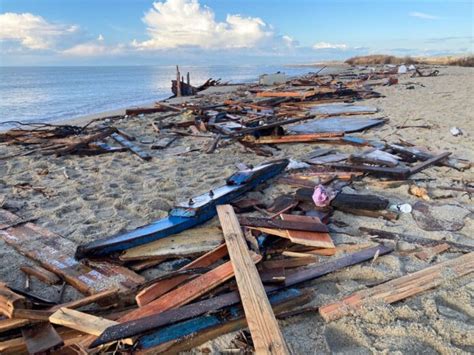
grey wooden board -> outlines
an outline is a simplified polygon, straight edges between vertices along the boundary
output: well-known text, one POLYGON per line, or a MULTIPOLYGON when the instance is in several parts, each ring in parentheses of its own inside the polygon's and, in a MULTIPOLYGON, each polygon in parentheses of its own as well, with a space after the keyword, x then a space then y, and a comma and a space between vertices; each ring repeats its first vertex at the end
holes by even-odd
POLYGON ((360 113, 375 113, 379 111, 376 107, 356 105, 348 103, 337 103, 335 104, 325 104, 312 106, 310 110, 313 114, 338 115, 360 113))
POLYGON ((349 117, 332 117, 324 119, 313 120, 306 123, 289 127, 287 128, 290 132, 303 134, 304 133, 338 132, 343 132, 348 133, 360 131, 383 123, 384 119, 374 119, 361 116, 353 116, 349 117))
POLYGON ((339 153, 333 153, 335 154, 331 154, 306 160, 307 163, 312 164, 324 164, 328 163, 337 162, 345 160, 349 158, 349 154, 339 153))

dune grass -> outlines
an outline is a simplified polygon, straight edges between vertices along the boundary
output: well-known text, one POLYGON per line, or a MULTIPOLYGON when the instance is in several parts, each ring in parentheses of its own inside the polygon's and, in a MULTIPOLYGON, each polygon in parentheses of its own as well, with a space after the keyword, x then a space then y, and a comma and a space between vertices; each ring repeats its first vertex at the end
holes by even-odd
POLYGON ((474 67, 474 56, 456 57, 452 56, 436 57, 399 57, 388 55, 369 55, 365 56, 359 56, 350 58, 345 61, 346 64, 353 65, 362 65, 393 64, 397 65, 404 64, 410 65, 411 64, 420 64, 443 65, 455 66, 474 67))

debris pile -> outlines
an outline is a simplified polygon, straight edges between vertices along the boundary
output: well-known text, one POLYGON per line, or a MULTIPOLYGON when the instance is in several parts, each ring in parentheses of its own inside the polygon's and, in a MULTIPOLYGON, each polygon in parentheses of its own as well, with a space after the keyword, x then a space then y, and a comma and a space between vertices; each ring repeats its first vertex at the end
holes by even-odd
MULTIPOLYGON (((336 75, 309 75, 292 79, 279 75, 277 79, 287 81, 271 87, 249 84, 229 94, 213 94, 177 104, 160 102, 153 108, 135 108, 127 111, 127 115, 98 121, 84 127, 48 125, 31 129, 16 129, 0 134, 0 143, 22 147, 10 159, 20 155, 83 155, 107 153, 127 150, 152 165, 153 149, 166 149, 181 137, 209 138, 209 143, 200 150, 210 154, 223 145, 238 143, 258 155, 271 156, 279 144, 318 142, 320 146, 303 160, 281 159, 254 166, 239 165, 239 170, 218 186, 175 205, 166 216, 130 231, 108 236, 80 245, 4 208, 0 208, 0 239, 35 263, 20 267, 26 281, 24 290, 0 282, 0 353, 103 353, 112 352, 150 354, 186 351, 220 335, 248 327, 251 339, 240 333, 233 343, 237 350, 287 354, 291 351, 276 320, 307 312, 318 313, 328 322, 357 312, 370 302, 393 303, 441 285, 447 280, 461 277, 474 271, 474 246, 452 241, 440 241, 361 226, 358 243, 344 243, 335 238, 344 222, 333 218, 336 213, 396 221, 402 213, 410 213, 421 229, 457 231, 462 227, 466 211, 459 207, 453 220, 434 217, 443 206, 431 204, 429 191, 417 185, 413 176, 437 164, 463 171, 471 163, 452 157, 450 152, 432 153, 404 142, 377 141, 349 134, 368 130, 390 122, 375 107, 355 104, 359 100, 381 96, 371 88, 398 74, 379 71, 367 74, 347 72, 336 75), (326 304, 302 307, 312 302, 314 294, 308 282, 359 263, 375 263, 386 254, 396 253, 396 243, 402 240, 422 247, 406 255, 430 263, 449 249, 464 254, 401 277, 391 279, 326 304), (55 300, 38 297, 29 288, 30 277, 49 285, 72 286, 85 296, 74 301, 63 302, 63 291, 55 300), (158 136, 157 140, 145 143, 111 124, 137 115, 158 136), (413 206, 370 191, 370 185, 407 185, 409 193, 420 199, 413 206), (245 194, 270 185, 281 185, 294 188, 291 193, 274 196, 271 204, 245 194), (159 277, 147 278, 138 273, 170 262, 173 268, 159 277), (365 184, 364 193, 349 190, 357 184, 365 184), (351 153, 339 151, 341 145, 347 146, 351 153), (205 223, 217 217, 220 225, 205 223)), ((174 86, 176 96, 196 94, 201 89, 184 82, 178 71, 174 86)), ((451 188, 472 194, 473 187, 465 185, 451 188)), ((205 86, 217 86, 219 81, 208 81, 205 86)))

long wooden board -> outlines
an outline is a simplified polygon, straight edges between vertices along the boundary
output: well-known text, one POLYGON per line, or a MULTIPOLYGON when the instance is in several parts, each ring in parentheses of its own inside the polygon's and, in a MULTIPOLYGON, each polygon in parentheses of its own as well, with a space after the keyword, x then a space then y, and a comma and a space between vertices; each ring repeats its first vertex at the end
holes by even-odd
POLYGON ((260 277, 251 257, 241 228, 232 206, 228 205, 217 206, 217 211, 222 228, 229 253, 247 321, 257 354, 289 354, 289 351, 269 302, 260 277))
POLYGON ((349 296, 344 298, 339 301, 319 308, 320 315, 327 321, 335 320, 347 315, 371 301, 377 301, 389 304, 417 294, 440 285, 448 279, 450 280, 474 272, 474 251, 460 257, 446 261, 413 273, 401 277, 371 288, 356 292, 349 296))
MULTIPOLYGON (((106 262, 95 262, 87 265, 76 260, 71 255, 77 247, 73 242, 32 223, 28 223, 0 231, 0 237, 8 244, 14 248, 20 253, 38 262, 41 266, 59 276, 81 292, 87 294, 92 294, 116 287, 122 292, 127 292, 137 287, 145 281, 143 277, 126 268, 106 262)), ((6 210, 0 209, 0 224, 13 219, 14 215, 6 210)))

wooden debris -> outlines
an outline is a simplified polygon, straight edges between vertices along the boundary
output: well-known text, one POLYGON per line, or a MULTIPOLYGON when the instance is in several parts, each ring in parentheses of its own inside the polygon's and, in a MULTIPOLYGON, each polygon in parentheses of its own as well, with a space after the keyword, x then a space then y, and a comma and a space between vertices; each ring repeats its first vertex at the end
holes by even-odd
POLYGON ((242 232, 238 219, 230 205, 222 205, 217 207, 217 211, 222 228, 235 275, 247 321, 253 340, 256 352, 260 354, 289 354, 289 351, 267 297, 257 270, 251 257, 242 232))
MULTIPOLYGON (((147 304, 191 278, 191 275, 179 275, 172 278, 156 282, 140 291, 135 298, 137 304, 141 307, 147 304)), ((201 267, 207 267, 213 264, 227 255, 227 248, 225 244, 222 245, 207 253, 181 268, 179 271, 188 270, 201 267)))
POLYGON ((139 147, 126 138, 123 134, 124 133, 113 133, 111 136, 114 140, 118 142, 119 144, 128 149, 143 160, 148 161, 152 159, 152 156, 145 152, 139 147))
MULTIPOLYGON (((111 263, 103 262, 87 265, 74 259, 70 254, 77 247, 73 242, 49 231, 32 223, 26 223, 26 224, 4 230, 0 230, 0 236, 5 242, 13 247, 22 254, 38 262, 41 266, 59 276, 81 292, 89 295, 103 291, 109 288, 119 288, 121 293, 127 293, 136 288, 144 282, 144 278, 136 274, 128 269, 111 263)), ((0 221, 12 219, 11 213, 5 210, 0 209, 0 221)))
POLYGON ((426 249, 422 251, 415 253, 415 256, 420 259, 425 261, 429 261, 430 260, 435 256, 449 249, 450 246, 446 243, 442 243, 442 244, 437 245, 426 249))
POLYGON ((267 136, 254 139, 248 136, 244 139, 249 142, 253 144, 274 144, 293 143, 316 142, 320 141, 322 139, 332 138, 339 137, 343 137, 345 133, 336 132, 330 133, 299 134, 298 135, 276 136, 267 136))
POLYGON ((24 272, 27 275, 36 277, 36 278, 45 283, 49 285, 53 285, 58 283, 60 282, 60 278, 55 274, 37 265, 33 267, 26 265, 22 265, 21 267, 20 265, 20 270, 24 272))
POLYGON ((449 274, 451 279, 467 275, 474 271, 474 253, 470 253, 460 257, 443 262, 411 274, 406 275, 371 288, 357 292, 335 303, 329 304, 319 308, 319 312, 325 321, 332 321, 345 316, 355 311, 370 302, 380 302, 384 304, 390 304, 433 288, 442 285, 446 280, 443 276, 449 274))
POLYGON ((9 318, 13 318, 14 312, 19 309, 23 309, 27 307, 27 300, 22 296, 17 294, 11 290, 4 284, 0 282, 0 314, 2 314, 9 318))
POLYGON ((48 352, 61 347, 64 343, 62 339, 49 322, 43 322, 30 327, 22 329, 22 334, 29 354, 40 354, 48 352))
POLYGON ((280 229, 288 229, 301 231, 320 232, 324 233, 328 231, 327 226, 315 220, 310 217, 301 219, 295 221, 291 219, 290 215, 285 215, 287 219, 282 218, 281 220, 275 219, 264 218, 248 217, 239 217, 238 219, 240 224, 244 226, 253 227, 275 228, 280 229))

